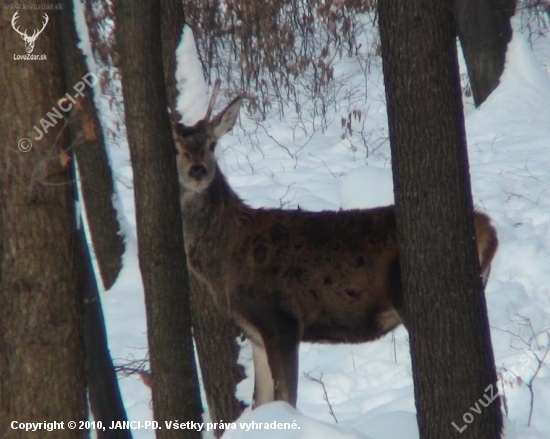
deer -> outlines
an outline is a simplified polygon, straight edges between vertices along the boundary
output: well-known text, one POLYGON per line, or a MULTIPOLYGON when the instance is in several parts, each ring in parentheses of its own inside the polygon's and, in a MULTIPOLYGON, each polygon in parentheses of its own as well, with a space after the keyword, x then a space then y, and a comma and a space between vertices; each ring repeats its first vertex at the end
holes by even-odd
POLYGON ((25 48, 27 53, 30 54, 33 52, 36 40, 45 28, 49 20, 48 14, 44 14, 44 18, 45 20, 42 27, 39 31, 34 29, 32 36, 27 35, 27 31, 21 32, 18 25, 16 28, 16 21, 18 17, 19 12, 17 11, 12 18, 11 23, 13 28, 23 39, 25 43, 25 48))
MULTIPOLYGON (((252 343, 255 385, 254 396, 255 407, 279 399, 296 407, 298 375, 298 349, 301 341, 323 343, 355 343, 373 341, 391 331, 406 320, 401 284, 394 206, 344 211, 324 211, 318 212, 284 209, 251 208, 242 201, 231 187, 216 162, 215 149, 220 138, 235 126, 243 99, 237 97, 210 121, 211 106, 205 118, 190 126, 173 123, 186 255, 189 269, 206 286, 219 310, 232 318, 252 343)), ((481 277, 486 281, 498 244, 497 234, 487 214, 475 212, 475 227, 481 277)))

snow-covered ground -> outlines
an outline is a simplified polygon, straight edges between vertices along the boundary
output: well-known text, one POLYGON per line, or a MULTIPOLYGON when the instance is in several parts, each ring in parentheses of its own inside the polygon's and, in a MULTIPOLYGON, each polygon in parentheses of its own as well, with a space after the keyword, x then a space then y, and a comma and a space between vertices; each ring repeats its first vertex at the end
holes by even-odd
MULTIPOLYGON (((502 376, 501 386, 507 401, 507 438, 550 438, 550 354, 532 382, 534 398, 531 426, 527 426, 530 409, 529 385, 550 341, 550 78, 542 66, 550 64, 550 42, 540 39, 533 52, 524 34, 517 31, 508 51, 507 65, 500 86, 478 110, 469 109, 466 120, 474 200, 477 208, 491 216, 498 231, 500 244, 486 291, 497 369, 502 376)), ((360 125, 371 135, 366 145, 356 131, 342 139, 341 116, 347 116, 347 109, 330 113, 325 131, 312 126, 313 138, 296 128, 296 121, 290 112, 284 120, 269 117, 261 129, 242 111, 241 126, 221 141, 219 159, 231 185, 249 205, 315 210, 366 207, 393 203, 390 159, 380 58, 373 58, 367 80, 359 72, 354 78, 363 80, 367 91, 363 101, 354 104, 363 114, 362 121, 353 122, 355 130, 360 125)), ((300 374, 297 411, 282 403, 273 403, 243 415, 241 423, 295 422, 301 429, 289 430, 227 431, 226 438, 336 438, 413 439, 418 437, 407 332, 401 328, 378 341, 368 344, 327 346, 303 344, 300 350, 300 374)), ((123 270, 115 286, 103 295, 111 354, 117 363, 146 356, 146 323, 141 282, 137 260, 131 170, 126 146, 121 142, 110 146, 111 159, 117 176, 119 196, 127 244, 123 270)), ((189 32, 177 55, 186 69, 178 72, 182 94, 180 109, 186 116, 185 122, 192 123, 204 115, 208 98, 189 32)), ((119 380, 130 420, 152 421, 149 391, 136 376, 119 380)), ((238 397, 250 402, 253 379, 248 378, 239 385, 238 397)), ((250 377, 252 369, 250 348, 245 342, 240 358, 250 377)), ((358 67, 348 59, 343 59, 335 71, 354 72, 358 67)), ((134 439, 154 438, 153 430, 133 430, 134 439)), ((113 115, 101 103, 103 120, 112 123, 113 115)))

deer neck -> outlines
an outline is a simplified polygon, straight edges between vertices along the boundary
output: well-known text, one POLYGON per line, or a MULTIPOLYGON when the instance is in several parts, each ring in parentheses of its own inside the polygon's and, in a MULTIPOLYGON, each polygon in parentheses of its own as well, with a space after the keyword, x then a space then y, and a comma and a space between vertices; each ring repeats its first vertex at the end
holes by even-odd
POLYGON ((210 279, 218 279, 222 278, 220 259, 229 247, 231 238, 235 236, 235 225, 234 216, 243 205, 239 198, 230 187, 220 169, 216 165, 216 175, 210 186, 202 192, 194 192, 181 187, 181 203, 185 245, 187 255, 190 267, 199 276, 210 279))

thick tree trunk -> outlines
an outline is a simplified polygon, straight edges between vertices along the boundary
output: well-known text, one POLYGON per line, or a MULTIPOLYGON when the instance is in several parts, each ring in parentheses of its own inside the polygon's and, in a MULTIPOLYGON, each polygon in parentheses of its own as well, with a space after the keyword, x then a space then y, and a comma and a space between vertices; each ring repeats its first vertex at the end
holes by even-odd
POLYGON ((410 341, 416 403, 421 438, 436 439, 452 437, 486 439, 499 437, 502 424, 499 400, 481 408, 481 412, 463 416, 485 395, 491 396, 488 385, 496 392, 496 379, 485 300, 480 279, 474 236, 473 212, 456 51, 456 40, 450 3, 419 0, 381 0, 379 4, 381 37, 396 199, 396 208, 402 282, 410 341))
MULTIPOLYGON (((79 262, 76 256, 76 235, 74 207, 74 186, 68 166, 63 159, 69 147, 63 121, 57 121, 41 139, 33 129, 57 104, 57 100, 67 92, 63 79, 60 49, 59 12, 48 9, 49 22, 37 41, 33 54, 47 56, 47 60, 19 61, 7 58, 26 53, 23 42, 17 33, 6 31, 4 49, 5 58, 0 64, 0 137, 3 143, 0 159, 0 176, 2 231, 0 308, 0 438, 7 439, 24 437, 25 433, 11 427, 11 421, 36 423, 63 421, 66 428, 36 433, 42 438, 69 439, 84 438, 85 430, 67 428, 68 421, 78 422, 86 419, 86 404, 82 325, 82 296, 79 290, 79 262), (26 137, 33 143, 17 143, 26 137)), ((18 22, 24 28, 40 23, 45 11, 22 10, 18 22)), ((3 8, 1 22, 9 23, 15 12, 3 8)))
POLYGON ((507 48, 512 36, 512 30, 510 20, 515 10, 515 0, 453 0, 454 14, 458 32, 466 63, 474 100, 476 107, 482 104, 498 85, 504 68, 507 48))
MULTIPOLYGON (((242 408, 235 396, 236 386, 244 377, 244 371, 237 363, 239 352, 239 348, 236 341, 239 331, 233 323, 219 312, 209 293, 190 273, 190 284, 186 294, 190 295, 193 326, 193 334, 199 357, 203 384, 208 403, 210 417, 214 423, 223 420, 228 423, 235 420, 242 414, 242 408)), ((177 90, 175 77, 176 65, 175 51, 181 40, 182 30, 185 20, 182 4, 179 0, 162 1, 161 10, 163 54, 163 61, 169 108, 174 112, 176 107, 177 90)), ((220 436, 224 431, 220 430, 215 433, 220 436)), ((185 212, 181 213, 185 222, 185 212)))
MULTIPOLYGON (((160 5, 159 1, 141 2, 122 0, 117 4, 117 38, 121 60, 127 129, 133 169, 140 268, 144 285, 148 328, 148 336, 153 382, 153 404, 155 419, 160 422, 173 420, 201 422, 201 406, 191 333, 191 319, 189 298, 186 294, 188 282, 179 204, 179 191, 173 142, 167 109, 161 52, 160 5)), ((163 429, 156 432, 158 438, 198 438, 202 435, 196 430, 173 430, 163 429)))

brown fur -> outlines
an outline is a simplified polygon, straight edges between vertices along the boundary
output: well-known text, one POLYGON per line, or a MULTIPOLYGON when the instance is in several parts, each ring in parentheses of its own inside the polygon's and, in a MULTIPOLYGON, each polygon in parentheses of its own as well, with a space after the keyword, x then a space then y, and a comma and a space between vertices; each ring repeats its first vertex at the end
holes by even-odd
MULTIPOLYGON (((403 313, 403 300, 400 279, 394 208, 390 206, 364 210, 309 212, 299 210, 253 209, 245 205, 232 190, 217 166, 211 146, 219 137, 232 128, 241 102, 236 100, 210 123, 202 122, 175 135, 178 152, 178 168, 182 190, 181 196, 188 263, 194 274, 206 284, 221 310, 231 315, 251 340, 255 349, 265 350, 274 386, 272 391, 266 383, 256 382, 257 388, 262 386, 259 404, 274 398, 296 404, 297 352, 300 341, 339 343, 355 343, 377 339, 400 324, 403 313), (191 176, 193 166, 204 166, 206 173, 198 179, 191 176)), ((488 270, 497 246, 496 232, 485 214, 476 213, 475 222, 482 274, 488 270)))
POLYGON ((474 220, 475 221, 476 239, 478 249, 481 274, 487 276, 490 269, 490 265, 498 248, 498 242, 496 230, 491 224, 491 220, 487 215, 477 212, 476 212, 474 220))

